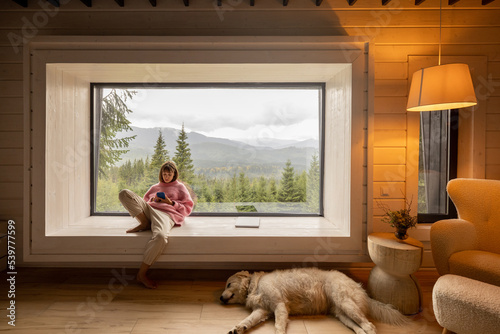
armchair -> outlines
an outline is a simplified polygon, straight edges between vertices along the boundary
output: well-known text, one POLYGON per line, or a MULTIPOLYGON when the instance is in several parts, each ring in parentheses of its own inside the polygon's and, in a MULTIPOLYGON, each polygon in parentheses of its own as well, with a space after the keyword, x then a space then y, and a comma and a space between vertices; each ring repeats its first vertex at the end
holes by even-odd
POLYGON ((500 181, 479 179, 455 179, 448 182, 447 190, 457 209, 459 219, 450 219, 438 221, 432 225, 430 235, 431 247, 435 265, 440 275, 451 274, 462 276, 500 286, 500 181))

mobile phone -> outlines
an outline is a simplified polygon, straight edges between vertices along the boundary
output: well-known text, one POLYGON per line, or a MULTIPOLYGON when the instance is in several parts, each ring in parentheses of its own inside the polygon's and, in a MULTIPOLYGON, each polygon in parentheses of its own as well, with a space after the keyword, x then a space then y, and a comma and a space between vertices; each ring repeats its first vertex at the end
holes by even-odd
POLYGON ((166 198, 166 196, 164 192, 157 192, 156 195, 158 197, 164 199, 166 198))

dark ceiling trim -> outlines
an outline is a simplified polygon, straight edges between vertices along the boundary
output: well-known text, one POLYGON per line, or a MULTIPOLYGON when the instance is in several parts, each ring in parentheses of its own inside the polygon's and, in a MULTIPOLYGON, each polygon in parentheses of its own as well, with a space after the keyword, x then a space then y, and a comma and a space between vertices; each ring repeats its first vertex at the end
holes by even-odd
MULTIPOLYGON (((27 8, 28 6, 28 0, 11 0, 21 6, 27 8)), ((56 7, 60 7, 60 0, 44 0, 51 4, 56 7)), ((92 7, 92 0, 80 0, 84 5, 88 7, 92 7)), ((496 0, 481 0, 481 5, 485 6, 495 1, 496 0)), ((125 7, 125 0, 114 0, 120 7, 125 7)), ((461 0, 448 0, 448 5, 451 6, 459 2, 461 0)), ((392 0, 381 0, 382 6, 388 5, 392 0)), ((349 6, 353 6, 358 0, 347 0, 349 6)), ((426 0, 415 0, 415 7, 420 5, 426 0)), ((157 0, 149 0, 151 6, 156 7, 157 5, 157 0)), ((319 6, 322 4, 323 0, 315 0, 315 5, 319 6)), ((189 0, 183 0, 183 2, 186 7, 189 6, 189 0)), ((283 0, 283 6, 287 6, 290 0, 283 0)), ((217 0, 217 6, 222 6, 222 0, 217 0)), ((255 6, 255 0, 250 0, 250 6, 255 6)), ((43 0, 37 0, 42 2, 43 0)))
POLYGON ((13 0, 14 2, 23 7, 28 7, 28 0, 13 0))

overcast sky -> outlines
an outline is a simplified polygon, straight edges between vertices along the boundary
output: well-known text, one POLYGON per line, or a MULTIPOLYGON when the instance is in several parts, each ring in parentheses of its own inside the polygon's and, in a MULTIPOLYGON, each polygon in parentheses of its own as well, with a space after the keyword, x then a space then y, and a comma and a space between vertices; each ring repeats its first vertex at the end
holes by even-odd
POLYGON ((133 126, 146 128, 159 127, 170 127, 180 129, 183 122, 187 132, 195 131, 208 136, 248 141, 264 138, 305 140, 306 139, 318 139, 319 117, 319 94, 317 90, 279 89, 225 89, 221 88, 207 89, 189 89, 137 89, 138 94, 131 100, 126 101, 133 113, 129 114, 129 119, 133 126))

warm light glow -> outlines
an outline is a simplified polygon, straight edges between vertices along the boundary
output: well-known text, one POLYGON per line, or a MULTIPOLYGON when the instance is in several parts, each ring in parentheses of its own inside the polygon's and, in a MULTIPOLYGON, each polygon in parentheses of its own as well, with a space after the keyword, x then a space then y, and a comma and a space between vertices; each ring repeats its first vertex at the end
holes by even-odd
POLYGON ((453 109, 469 107, 477 104, 475 93, 468 65, 464 64, 446 64, 422 69, 414 73, 410 89, 407 107, 407 111, 427 111, 453 109))

